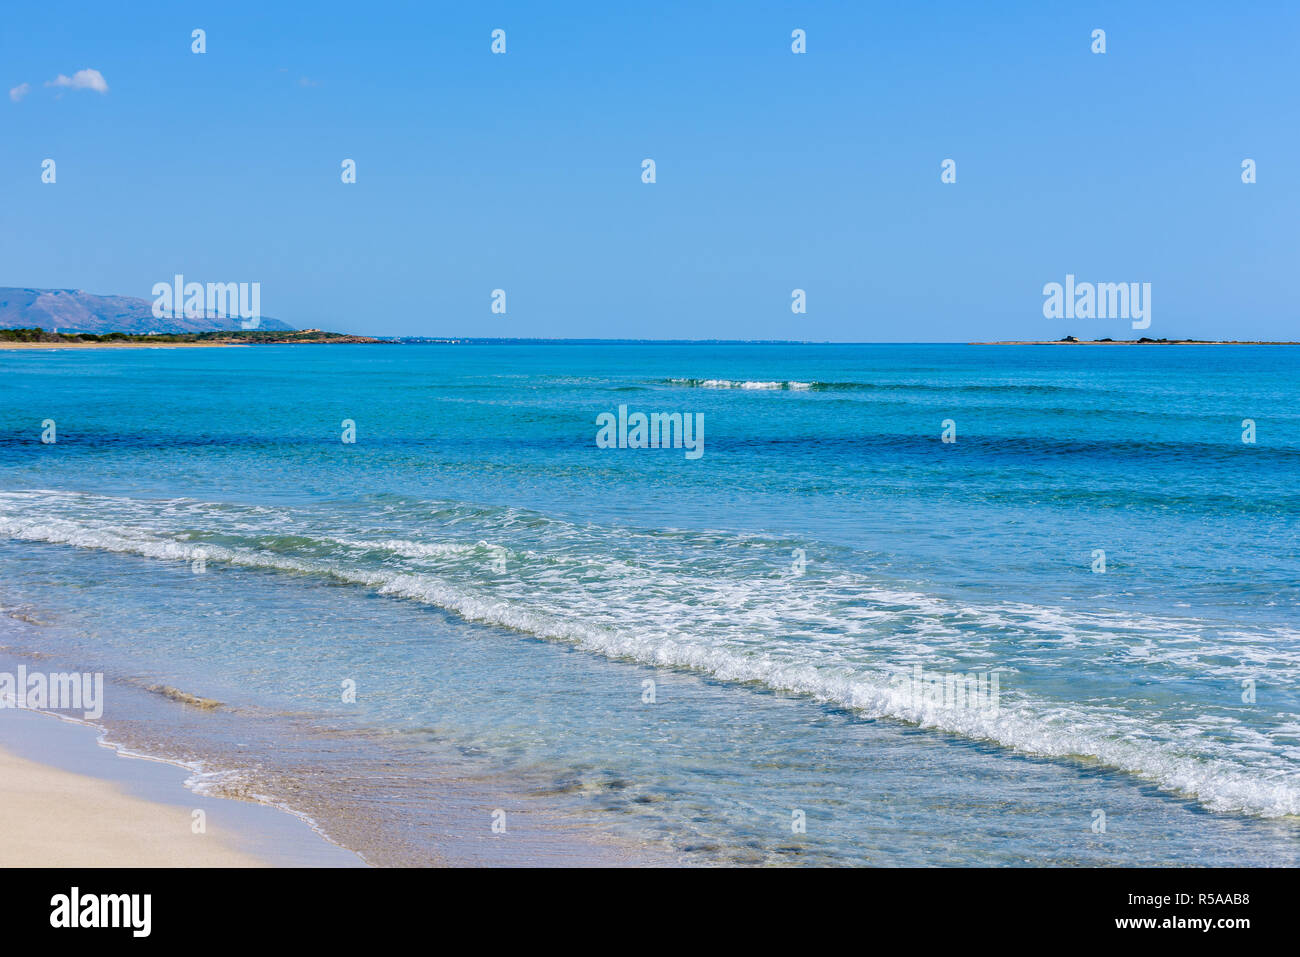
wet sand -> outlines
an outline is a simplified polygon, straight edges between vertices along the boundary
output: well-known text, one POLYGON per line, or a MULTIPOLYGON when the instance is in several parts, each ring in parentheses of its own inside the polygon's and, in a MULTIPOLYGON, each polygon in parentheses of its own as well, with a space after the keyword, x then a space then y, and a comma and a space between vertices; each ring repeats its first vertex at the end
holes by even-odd
POLYGON ((101 745, 96 729, 45 714, 9 708, 0 710, 0 857, 0 867, 246 867, 269 866, 364 866, 358 856, 327 841, 299 817, 273 807, 198 795, 183 786, 190 772, 167 762, 128 757, 101 745))

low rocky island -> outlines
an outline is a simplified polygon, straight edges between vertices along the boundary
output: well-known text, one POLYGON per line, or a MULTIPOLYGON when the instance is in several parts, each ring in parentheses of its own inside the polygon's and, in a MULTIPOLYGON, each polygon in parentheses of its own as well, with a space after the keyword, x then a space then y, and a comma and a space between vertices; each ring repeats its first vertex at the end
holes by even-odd
POLYGON ((1219 340, 1177 339, 1143 337, 1138 339, 1120 340, 1109 338, 1090 340, 1082 340, 1074 336, 1066 336, 1057 340, 1033 340, 978 342, 970 344, 985 345, 1052 345, 1063 344, 1086 345, 1300 345, 1300 342, 1292 341, 1219 340))

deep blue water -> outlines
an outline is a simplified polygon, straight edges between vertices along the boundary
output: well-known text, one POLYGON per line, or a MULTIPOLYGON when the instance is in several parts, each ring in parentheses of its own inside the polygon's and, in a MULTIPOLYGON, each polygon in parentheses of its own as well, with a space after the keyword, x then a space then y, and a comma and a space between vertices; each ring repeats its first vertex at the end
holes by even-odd
POLYGON ((609 343, 0 352, 0 603, 13 614, 3 643, 102 671, 125 686, 168 685, 227 704, 205 752, 202 720, 169 737, 166 717, 105 713, 160 753, 182 751, 314 816, 377 860, 420 860, 454 838, 421 830, 420 781, 437 767, 518 807, 542 807, 621 842, 691 861, 855 863, 1296 863, 1300 806, 1300 559, 1300 347, 615 344, 609 343), (703 414, 704 451, 596 447, 598 415, 643 412, 703 414), (923 676, 998 675, 997 706, 929 699, 898 678, 920 666, 923 676), (365 766, 323 744, 344 734, 365 742, 365 766), (41 444, 44 420, 55 420, 58 442, 41 444), (357 682, 356 703, 340 700, 343 680, 357 682))

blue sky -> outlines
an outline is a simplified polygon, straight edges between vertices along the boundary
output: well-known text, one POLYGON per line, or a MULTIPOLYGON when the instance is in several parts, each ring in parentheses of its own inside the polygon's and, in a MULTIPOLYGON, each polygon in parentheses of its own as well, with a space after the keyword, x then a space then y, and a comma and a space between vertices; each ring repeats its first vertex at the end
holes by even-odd
POLYGON ((346 4, 323 2, 272 11, 266 3, 9 4, 0 47, 0 285, 55 287, 149 297, 152 285, 180 272, 193 281, 260 281, 263 313, 300 325, 375 334, 925 341, 1093 336, 1300 338, 1295 280, 1300 244, 1300 9, 1293 4, 1135 4, 963 3, 346 4), (1087 281, 1152 283, 1152 327, 1136 334, 1123 319, 1044 319, 1042 286, 1070 274, 1087 281), (45 84, 88 68, 102 75, 108 92, 45 84), (192 29, 207 30, 207 54, 190 53, 192 29), (807 314, 791 313, 791 289, 807 290, 807 314), (507 315, 491 314, 492 289, 506 289, 507 315), (342 159, 357 161, 357 184, 340 183, 342 159), (490 53, 492 29, 506 30, 507 54, 490 53), (1241 183, 1242 159, 1257 161, 1258 183, 1241 183), (40 182, 42 159, 56 159, 57 183, 40 182), (806 30, 808 53, 791 53, 792 29, 806 30), (943 159, 957 161, 957 183, 939 182, 943 159), (641 183, 641 161, 656 160, 657 183, 641 183), (1090 52, 1093 29, 1106 30, 1107 53, 1090 52))

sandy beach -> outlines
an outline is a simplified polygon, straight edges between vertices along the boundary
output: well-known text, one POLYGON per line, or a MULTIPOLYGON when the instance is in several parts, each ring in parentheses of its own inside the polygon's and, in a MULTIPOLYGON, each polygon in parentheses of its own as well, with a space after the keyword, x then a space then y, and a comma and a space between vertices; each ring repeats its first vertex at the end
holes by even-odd
POLYGON ((55 769, 0 751, 0 828, 9 836, 0 849, 0 866, 117 866, 126 863, 137 866, 209 866, 232 867, 259 866, 266 863, 231 848, 217 835, 191 835, 189 817, 184 811, 131 797, 108 782, 55 769))
POLYGON ((319 836, 306 822, 278 808, 199 795, 183 786, 190 772, 170 763, 123 756, 100 743, 95 729, 42 713, 0 709, 0 834, 0 867, 190 867, 363 866, 361 859, 319 836), (203 819, 202 829, 195 827, 196 816, 203 819))

